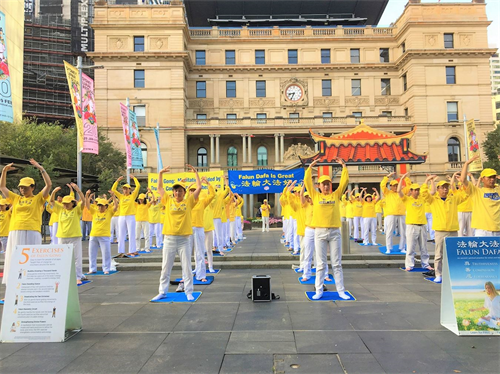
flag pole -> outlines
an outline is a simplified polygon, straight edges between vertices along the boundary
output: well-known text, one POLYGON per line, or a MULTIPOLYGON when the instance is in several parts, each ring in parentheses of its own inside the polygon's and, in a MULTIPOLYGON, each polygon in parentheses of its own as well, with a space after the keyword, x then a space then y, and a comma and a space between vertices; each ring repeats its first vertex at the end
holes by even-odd
MULTIPOLYGON (((128 127, 129 135, 129 145, 131 149, 131 142, 132 136, 130 126, 130 117, 129 119, 128 127)), ((127 184, 130 184, 130 169, 128 165, 127 166, 127 175, 126 173, 127 184)), ((130 101, 128 97, 126 99, 126 105, 128 110, 130 110, 130 101)))

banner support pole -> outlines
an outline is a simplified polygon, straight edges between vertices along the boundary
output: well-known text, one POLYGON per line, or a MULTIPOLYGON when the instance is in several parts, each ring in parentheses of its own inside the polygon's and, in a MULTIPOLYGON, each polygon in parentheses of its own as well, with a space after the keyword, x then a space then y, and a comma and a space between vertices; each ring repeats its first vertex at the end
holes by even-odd
MULTIPOLYGON (((130 169, 127 164, 127 175, 126 173, 127 184, 130 184, 130 169)), ((128 97, 126 99, 126 105, 128 110, 130 110, 130 101, 128 97)), ((129 121, 129 137, 131 140, 132 134, 130 132, 130 119, 129 121)))
MULTIPOLYGON (((81 139, 80 138, 80 134, 77 127, 77 186, 81 191, 82 185, 82 150, 80 146, 81 139)), ((80 91, 79 93, 80 97, 80 102, 82 114, 83 119, 83 98, 82 75, 82 71, 83 67, 82 62, 82 56, 77 56, 77 68, 79 73, 80 91)))

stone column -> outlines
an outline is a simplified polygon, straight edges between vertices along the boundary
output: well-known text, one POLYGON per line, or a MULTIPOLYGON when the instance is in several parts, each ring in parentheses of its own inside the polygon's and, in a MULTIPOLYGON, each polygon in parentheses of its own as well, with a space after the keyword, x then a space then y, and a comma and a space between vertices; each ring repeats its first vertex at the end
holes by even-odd
POLYGON ((275 216, 276 218, 281 217, 281 203, 280 205, 279 200, 280 195, 279 193, 275 193, 275 206, 274 210, 275 212, 275 216))
POLYGON ((216 141, 216 164, 220 164, 220 146, 219 141, 220 135, 216 134, 218 135, 215 135, 216 141))
POLYGON ((285 134, 280 134, 281 136, 281 143, 280 158, 280 162, 283 163, 284 161, 284 138, 285 134))
POLYGON ((246 163, 246 135, 242 135, 242 149, 243 159, 243 163, 246 163))
POLYGON ((254 217, 254 207, 253 209, 254 201, 254 196, 255 195, 251 194, 249 196, 249 215, 250 217, 254 217))
POLYGON ((279 163, 280 161, 279 156, 280 158, 279 145, 279 134, 274 134, 275 140, 275 164, 279 163))
POLYGON ((243 197, 244 202, 243 209, 242 213, 244 217, 245 218, 249 217, 248 210, 248 195, 246 194, 244 194, 243 197))
POLYGON ((248 163, 252 163, 252 136, 250 135, 248 135, 248 163))
POLYGON ((210 134, 210 157, 211 163, 212 165, 215 161, 215 157, 214 142, 214 135, 212 134, 210 134))

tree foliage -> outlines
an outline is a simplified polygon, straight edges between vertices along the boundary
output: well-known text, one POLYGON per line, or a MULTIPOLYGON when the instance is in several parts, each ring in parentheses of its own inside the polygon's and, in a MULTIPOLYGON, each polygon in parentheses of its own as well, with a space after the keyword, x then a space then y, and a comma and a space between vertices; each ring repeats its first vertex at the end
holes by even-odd
POLYGON ((487 161, 483 163, 485 168, 492 168, 499 172, 500 172, 500 162, 499 158, 500 152, 500 125, 492 131, 487 134, 486 140, 482 144, 484 152, 487 158, 487 161))
MULTIPOLYGON (((58 124, 48 123, 38 123, 28 120, 12 124, 0 121, 0 155, 27 160, 33 158, 43 165, 52 179, 56 180, 59 174, 53 170, 55 167, 76 170, 77 152, 76 128, 64 128, 58 124)), ((122 173, 125 165, 125 157, 124 153, 116 149, 109 139, 105 135, 99 134, 99 155, 87 154, 82 154, 82 173, 91 174, 99 177, 99 193, 107 192, 116 178, 122 173)), ((25 176, 33 177, 38 186, 43 183, 40 173, 30 165, 16 173, 16 178, 8 178, 8 187, 12 188, 16 186, 19 179, 25 176)))

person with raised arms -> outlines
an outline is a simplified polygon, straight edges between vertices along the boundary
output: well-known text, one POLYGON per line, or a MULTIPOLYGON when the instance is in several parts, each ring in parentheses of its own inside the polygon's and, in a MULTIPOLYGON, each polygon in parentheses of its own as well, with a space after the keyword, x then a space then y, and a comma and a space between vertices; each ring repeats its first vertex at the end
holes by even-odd
POLYGON ((311 198, 309 192, 305 191, 305 184, 301 187, 300 197, 303 208, 305 211, 305 226, 303 244, 301 244, 302 249, 301 254, 302 261, 300 265, 303 271, 302 281, 308 281, 311 277, 311 265, 313 257, 314 251, 314 235, 315 231, 311 224, 313 216, 313 203, 311 198))
MULTIPOLYGON (((378 191, 373 187, 373 194, 364 194, 363 201, 362 221, 363 233, 363 245, 370 245, 370 232, 371 234, 371 245, 377 245, 376 240, 376 229, 377 225, 376 210, 376 205, 379 199, 378 191)), ((366 192, 366 188, 364 188, 362 192, 366 192)))
POLYGON ((316 280, 315 284, 316 292, 312 299, 318 300, 323 296, 324 278, 328 274, 327 255, 328 250, 330 250, 330 257, 332 264, 336 288, 339 295, 342 299, 349 299, 349 297, 345 292, 341 259, 341 236, 340 229, 341 225, 339 204, 349 181, 348 171, 345 163, 342 159, 337 157, 335 161, 342 165, 342 172, 338 188, 332 192, 332 181, 329 175, 323 175, 318 179, 320 192, 315 189, 312 178, 312 168, 316 165, 319 160, 313 161, 305 172, 304 181, 306 188, 310 195, 313 202, 313 216, 311 224, 315 229, 316 274, 316 280))
POLYGON ((192 166, 188 164, 186 166, 191 169, 195 175, 196 183, 196 188, 192 194, 186 195, 186 187, 181 183, 175 183, 172 188, 173 193, 166 193, 163 187, 163 174, 170 172, 170 167, 165 167, 159 172, 158 187, 158 192, 165 207, 165 219, 163 229, 164 240, 163 243, 163 253, 162 268, 159 287, 159 294, 150 301, 157 301, 166 298, 170 281, 170 277, 176 254, 178 254, 181 261, 182 271, 182 277, 184 284, 185 293, 188 301, 194 300, 193 294, 193 277, 191 265, 192 231, 192 211, 198 200, 202 185, 197 170, 192 166))
POLYGON ((3 169, 0 178, 0 190, 4 196, 11 204, 12 214, 9 229, 2 282, 3 284, 7 283, 10 261, 12 255, 18 245, 42 245, 42 239, 41 231, 42 223, 42 213, 46 200, 49 196, 52 185, 51 179, 43 167, 33 159, 30 159, 30 164, 41 172, 45 185, 38 194, 34 195, 35 185, 35 181, 29 177, 25 177, 20 180, 18 186, 21 195, 13 193, 6 187, 7 177, 7 171, 14 170, 13 163, 6 165, 3 169))
POLYGON ((219 253, 222 254, 224 253, 225 240, 224 237, 224 229, 222 219, 225 214, 225 206, 229 200, 231 198, 229 194, 230 190, 228 186, 228 181, 225 177, 225 183, 223 187, 219 186, 216 190, 216 195, 214 201, 213 213, 214 225, 214 246, 219 253))
POLYGON ((149 247, 150 249, 154 248, 158 249, 162 248, 161 219, 161 205, 153 192, 148 187, 148 191, 151 196, 151 204, 148 210, 148 214, 149 230, 150 234, 149 237, 149 247), (153 247, 153 235, 155 238, 155 244, 153 247))
POLYGON ((267 199, 263 199, 263 203, 260 207, 261 216, 262 220, 262 232, 266 232, 265 231, 269 232, 269 226, 270 206, 268 203, 267 199))
POLYGON ((150 233, 149 216, 148 211, 151 206, 151 202, 148 197, 149 197, 149 191, 145 194, 139 194, 136 204, 136 214, 135 212, 136 228, 135 232, 136 240, 136 250, 139 251, 151 252, 150 245, 150 235, 153 235, 150 233), (142 233, 144 236, 144 247, 141 248, 141 239, 142 233))

